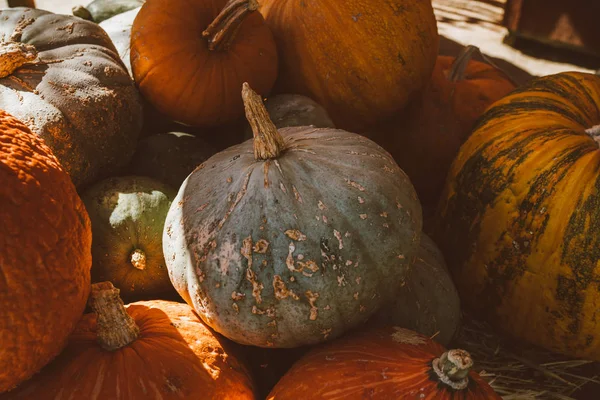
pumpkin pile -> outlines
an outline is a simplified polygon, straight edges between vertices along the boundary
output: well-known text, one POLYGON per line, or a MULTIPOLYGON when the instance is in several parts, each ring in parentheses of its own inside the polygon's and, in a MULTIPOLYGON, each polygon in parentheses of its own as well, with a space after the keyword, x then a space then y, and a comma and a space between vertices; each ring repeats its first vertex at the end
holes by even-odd
POLYGON ((465 309, 511 337, 571 356, 600 360, 600 329, 594 306, 600 301, 598 156, 600 139, 600 76, 565 72, 519 85, 470 45, 455 57, 439 56, 437 27, 431 1, 279 0, 96 0, 66 16, 29 8, 0 10, 0 263, 0 399, 66 398, 259 399, 499 399, 467 350, 455 347, 465 309))

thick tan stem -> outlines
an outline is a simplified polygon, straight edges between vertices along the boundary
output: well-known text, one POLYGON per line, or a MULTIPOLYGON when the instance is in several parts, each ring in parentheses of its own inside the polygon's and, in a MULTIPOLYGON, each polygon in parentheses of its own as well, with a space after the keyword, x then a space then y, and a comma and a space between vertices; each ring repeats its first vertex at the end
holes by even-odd
POLYGON ((76 6, 72 7, 72 13, 73 15, 86 20, 93 21, 93 17, 89 10, 85 7, 81 5, 76 6))
POLYGON ((209 49, 214 51, 227 50, 231 45, 235 39, 238 31, 247 15, 257 10, 259 7, 257 0, 230 0, 211 24, 202 32, 202 36, 208 38, 209 49))
POLYGON ((132 317, 127 312, 119 295, 119 289, 115 288, 112 283, 107 281, 93 284, 89 300, 90 306, 97 315, 97 338, 98 342, 103 349, 110 351, 114 351, 130 344, 136 340, 139 334, 139 329, 132 317))
POLYGON ((0 45, 0 78, 6 77, 12 74, 16 70, 25 64, 29 63, 37 58, 37 52, 34 46, 18 42, 2 42, 0 45))
POLYGON ((477 47, 472 45, 466 45, 456 57, 449 72, 448 77, 451 82, 456 82, 465 79, 465 71, 474 54, 478 54, 485 62, 499 71, 505 76, 508 81, 512 83, 515 87, 519 86, 517 83, 508 73, 498 66, 477 47))
POLYGON ((140 249, 136 249, 131 253, 130 257, 130 261, 133 267, 140 270, 144 270, 146 267, 146 255, 144 251, 140 249))
POLYGON ((469 353, 463 350, 457 349, 444 352, 440 357, 433 360, 432 366, 441 381, 456 390, 461 390, 466 388, 468 384, 468 375, 473 365, 473 361, 469 353))
POLYGON ((252 129, 254 138, 254 154, 256 160, 264 160, 277 158, 284 149, 285 144, 283 138, 270 118, 262 99, 258 94, 251 89, 248 83, 244 83, 242 89, 242 96, 244 104, 246 117, 252 129))

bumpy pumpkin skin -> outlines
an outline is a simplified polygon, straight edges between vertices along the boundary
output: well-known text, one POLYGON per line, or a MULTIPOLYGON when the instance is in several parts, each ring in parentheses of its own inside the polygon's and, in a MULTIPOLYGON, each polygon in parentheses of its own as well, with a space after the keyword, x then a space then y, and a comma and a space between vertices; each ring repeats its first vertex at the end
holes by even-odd
POLYGON ((189 1, 149 0, 142 7, 133 23, 131 42, 131 63, 135 81, 144 97, 159 111, 184 124, 203 127, 215 127, 229 122, 243 116, 245 110, 238 90, 246 81, 259 93, 264 96, 268 95, 276 79, 278 63, 278 58, 274 40, 260 13, 256 11, 247 15, 241 24, 230 47, 223 50, 209 50, 208 40, 202 34, 218 15, 228 2, 227 0, 193 0, 189 1))
POLYGON ((171 203, 177 192, 171 187, 163 183, 147 177, 137 176, 126 176, 109 178, 95 184, 81 195, 92 223, 93 240, 92 251, 93 258, 92 275, 92 282, 110 281, 120 290, 123 298, 130 300, 148 299, 173 289, 168 274, 162 250, 162 235, 165 219, 171 203))
POLYGON ((79 187, 113 173, 126 164, 133 153, 142 122, 142 108, 139 95, 107 34, 96 24, 73 16, 53 14, 43 10, 21 8, 0 10, 0 41, 13 41, 35 46, 39 58, 22 66, 6 77, 0 79, 0 107, 20 119, 45 141, 70 175, 75 185, 79 187))
POLYGON ((429 337, 435 337, 435 341, 443 345, 448 345, 459 328, 461 319, 461 312, 459 295, 447 269, 443 256, 437 245, 424 233, 421 237, 420 248, 414 263, 409 270, 405 279, 398 291, 394 300, 384 306, 374 315, 368 324, 375 323, 391 326, 401 326, 415 331, 429 337))
POLYGON ((194 171, 183 183, 167 217, 163 239, 164 252, 172 283, 179 293, 214 330, 239 343, 265 347, 293 347, 320 342, 338 336, 346 330, 367 320, 378 308, 392 297, 417 250, 421 232, 421 209, 410 181, 382 148, 362 136, 340 130, 296 127, 279 130, 285 141, 285 149, 275 160, 255 161, 252 140, 230 148, 212 157, 194 171))
POLYGON ((114 351, 106 351, 97 344, 96 314, 87 314, 81 319, 66 348, 56 360, 16 391, 0 396, 1 400, 60 399, 67 394, 74 399, 102 399, 125 400, 153 398, 167 400, 194 399, 221 400, 254 400, 253 384, 246 368, 229 349, 228 344, 203 324, 187 304, 156 300, 144 302, 138 302, 127 305, 127 313, 134 319, 140 330, 140 337, 129 345, 114 351))
POLYGON ((280 61, 279 73, 275 89, 276 93, 295 93, 308 96, 324 107, 329 113, 337 127, 354 132, 365 125, 370 125, 404 107, 412 96, 423 88, 431 76, 438 50, 439 40, 435 18, 430 1, 403 0, 391 2, 383 0, 364 1, 360 0, 262 0, 260 10, 275 38, 280 61))
POLYGON ((464 305, 516 337, 571 356, 600 360, 600 322, 596 317, 597 305, 600 301, 600 290, 595 282, 600 281, 600 237, 599 200, 599 150, 591 128, 600 124, 600 77, 581 73, 562 73, 534 80, 493 105, 481 118, 474 132, 461 149, 451 168, 441 201, 433 236, 443 251, 464 305))
POLYGON ((472 60, 467 65, 462 79, 452 82, 448 75, 456 58, 445 56, 439 56, 431 79, 420 96, 410 103, 408 107, 397 115, 364 133, 389 151, 402 169, 408 174, 414 184, 424 209, 424 214, 433 213, 439 200, 448 171, 462 144, 467 140, 477 120, 489 106, 516 88, 502 72, 487 64, 472 60))
POLYGON ((444 354, 445 348, 427 337, 403 328, 392 327, 365 330, 350 334, 329 343, 316 347, 294 364, 267 397, 267 400, 318 400, 322 399, 341 400, 385 399, 442 400, 497 400, 501 399, 487 383, 475 372, 471 370, 468 374, 468 383, 465 389, 454 389, 440 381, 432 366, 432 361, 444 354))
POLYGON ((88 215, 69 177, 52 154, 50 149, 22 123, 0 110, 0 248, 0 372, 0 392, 11 389, 38 371, 61 351, 84 311, 90 285, 91 247, 92 234, 88 215))

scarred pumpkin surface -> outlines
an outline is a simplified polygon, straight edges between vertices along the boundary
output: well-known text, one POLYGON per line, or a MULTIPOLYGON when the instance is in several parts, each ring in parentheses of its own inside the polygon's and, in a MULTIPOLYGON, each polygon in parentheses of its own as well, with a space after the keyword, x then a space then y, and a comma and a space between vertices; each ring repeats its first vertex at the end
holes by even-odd
POLYGON ((91 225, 85 209, 70 179, 48 147, 21 122, 0 110, 0 392, 8 390, 33 375, 61 351, 84 310, 89 291, 91 259, 91 225))
POLYGON ((392 297, 418 248, 421 224, 421 209, 409 179, 380 146, 359 135, 336 129, 303 127, 285 128, 277 132, 258 96, 248 94, 246 85, 245 90, 248 120, 254 128, 255 138, 217 154, 198 167, 183 183, 167 216, 163 239, 164 253, 171 280, 182 297, 192 305, 208 325, 236 342, 263 347, 292 347, 320 342, 337 336, 367 319, 380 306, 392 297))
POLYGON ((69 344, 57 359, 17 390, 0 397, 2 400, 29 399, 58 400, 68 398, 74 399, 123 400, 150 399, 172 400, 189 399, 224 400, 254 400, 253 383, 246 368, 229 349, 227 343, 203 324, 188 305, 161 300, 131 303, 124 308, 115 306, 110 298, 103 301, 104 315, 85 314, 69 339, 69 344), (123 347, 107 349, 108 345, 123 347))
POLYGON ((600 206, 600 151, 598 146, 600 134, 600 76, 572 72, 537 79, 494 104, 480 119, 474 132, 461 149, 451 168, 442 197, 433 236, 443 251, 464 305, 489 320, 497 327, 519 338, 571 356, 600 360, 600 320, 596 316, 600 297, 600 206))

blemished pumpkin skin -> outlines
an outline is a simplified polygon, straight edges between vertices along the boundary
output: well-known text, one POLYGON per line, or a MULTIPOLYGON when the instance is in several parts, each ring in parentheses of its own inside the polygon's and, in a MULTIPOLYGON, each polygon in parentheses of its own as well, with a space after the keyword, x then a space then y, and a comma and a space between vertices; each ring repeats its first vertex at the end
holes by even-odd
POLYGON ((8 391, 37 372, 61 351, 84 310, 89 291, 90 280, 92 232, 88 215, 69 177, 49 148, 21 122, 0 110, 0 332, 0 392, 8 391))
POLYGON ((78 188, 115 172, 129 161, 142 125, 142 109, 140 98, 109 37, 97 24, 70 15, 60 15, 37 9, 17 8, 0 10, 0 38, 5 38, 0 44, 0 107, 21 120, 34 132, 40 136, 51 149, 78 188))
POLYGON ((472 369, 473 361, 468 353, 463 350, 446 350, 443 346, 425 336, 403 328, 395 327, 385 328, 373 328, 353 333, 315 348, 296 362, 278 383, 267 397, 267 400, 315 400, 320 399, 339 400, 387 399, 444 400, 498 400, 502 398, 472 369))
POLYGON ((230 349, 229 343, 204 325, 187 304, 160 300, 136 302, 124 306, 118 295, 118 291, 108 282, 93 285, 90 300, 94 313, 84 315, 69 339, 69 344, 57 359, 16 390, 0 396, 1 400, 33 399, 58 400, 66 398, 79 399, 105 399, 118 400, 151 399, 174 400, 189 399, 226 400, 254 400, 254 386, 247 369, 230 349))
POLYGON ((506 95, 516 87, 506 74, 491 65, 471 59, 473 53, 479 50, 473 46, 468 46, 456 57, 438 56, 431 79, 421 94, 397 115, 364 133, 390 152, 398 164, 409 176, 414 185, 424 209, 424 214, 433 214, 438 202, 451 164, 463 143, 467 140, 477 120, 489 106, 506 95))
POLYGON ((570 356, 600 360, 600 322, 596 317, 597 305, 600 301, 600 290, 595 282, 600 280, 599 212, 600 154, 597 141, 600 134, 600 77, 584 73, 566 72, 536 79, 497 102, 481 117, 472 135, 462 147, 451 168, 435 221, 433 236, 443 252, 464 306, 475 314, 492 322, 497 328, 518 338, 570 356))
POLYGON ((337 127, 354 132, 383 118, 388 117, 406 105, 411 97, 422 89, 431 76, 438 51, 439 42, 436 21, 430 1, 403 0, 391 2, 383 0, 364 1, 360 0, 262 0, 260 11, 263 15, 276 40, 280 63, 279 73, 274 92, 279 93, 294 93, 308 96, 326 109, 337 127))
POLYGON ((446 265, 442 254, 438 247, 426 234, 422 234, 419 251, 415 260, 398 290, 394 299, 380 308, 368 323, 402 327, 413 330, 429 337, 435 337, 435 341, 443 345, 448 345, 458 331, 461 320, 461 312, 459 296, 446 265))
POLYGON ((104 21, 131 10, 142 6, 145 0, 94 0, 86 6, 77 6, 73 7, 72 12, 75 16, 98 23, 99 24, 104 21))
POLYGON ((421 232, 421 209, 409 179, 382 148, 362 136, 336 129, 303 127, 285 128, 278 132, 270 120, 260 98, 245 84, 243 92, 248 120, 253 127, 255 138, 216 154, 200 166, 184 181, 168 213, 163 238, 164 253, 172 283, 184 300, 194 307, 204 321, 219 333, 239 343, 261 347, 295 347, 321 342, 335 337, 367 320, 380 306, 392 298, 418 248, 421 232))
POLYGON ((143 5, 134 22, 131 35, 131 64, 135 81, 144 97, 157 109, 177 121, 191 126, 212 127, 230 122, 243 115, 244 108, 238 91, 243 82, 248 82, 263 96, 268 95, 277 77, 278 57, 273 36, 260 13, 256 11, 258 3, 254 0, 193 0, 184 2, 164 0, 149 0, 143 5))
POLYGON ((172 201, 176 194, 176 190, 168 185, 148 177, 138 176, 124 176, 104 179, 89 188, 81 195, 92 223, 93 240, 92 249, 93 262, 92 269, 92 282, 100 282, 110 280, 121 292, 123 297, 129 301, 148 299, 173 290, 166 267, 162 249, 162 234, 166 216, 172 201))

